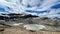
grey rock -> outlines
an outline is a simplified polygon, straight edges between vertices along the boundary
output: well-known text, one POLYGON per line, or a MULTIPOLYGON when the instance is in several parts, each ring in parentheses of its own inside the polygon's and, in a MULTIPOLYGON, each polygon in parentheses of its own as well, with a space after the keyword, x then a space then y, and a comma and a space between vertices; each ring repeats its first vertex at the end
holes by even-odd
POLYGON ((45 30, 54 31, 60 31, 60 26, 49 26, 47 24, 45 30))

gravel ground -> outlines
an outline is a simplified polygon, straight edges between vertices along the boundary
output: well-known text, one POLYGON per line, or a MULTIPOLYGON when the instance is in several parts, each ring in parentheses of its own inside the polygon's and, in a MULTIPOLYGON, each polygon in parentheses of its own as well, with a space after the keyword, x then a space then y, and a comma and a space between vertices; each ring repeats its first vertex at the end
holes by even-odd
POLYGON ((60 34, 60 32, 56 32, 48 31, 32 31, 21 28, 17 27, 7 27, 9 28, 4 28, 4 31, 1 31, 0 34, 60 34))

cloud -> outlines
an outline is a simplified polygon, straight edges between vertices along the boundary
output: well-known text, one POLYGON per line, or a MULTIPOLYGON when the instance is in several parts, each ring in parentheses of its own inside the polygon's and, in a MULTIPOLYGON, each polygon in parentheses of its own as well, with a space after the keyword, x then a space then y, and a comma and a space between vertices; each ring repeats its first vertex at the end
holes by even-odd
MULTIPOLYGON (((33 0, 0 0, 0 8, 4 8, 4 10, 5 12, 0 11, 1 14, 1 12, 3 13, 7 12, 5 13, 24 13, 25 12, 27 14, 38 15, 38 16, 43 15, 47 15, 48 17, 48 13, 50 15, 54 14, 55 16, 56 14, 55 15, 56 10, 55 12, 56 9, 52 8, 51 7, 55 5, 60 4, 60 1, 58 0, 46 0, 40 1, 42 0, 35 0, 37 1, 33 0), (25 11, 27 10, 32 10, 32 13, 30 12, 25 11), (38 12, 43 12, 44 11, 49 11, 47 12, 41 13, 41 14, 38 12), (30 7, 29 8, 26 6, 30 5, 30 7), (33 12, 34 11, 36 12, 33 12), (38 13, 39 13, 39 14, 38 14, 38 13)), ((57 8, 57 10, 58 10, 58 9, 57 8)), ((60 10, 59 9, 59 11, 60 11, 60 10)))

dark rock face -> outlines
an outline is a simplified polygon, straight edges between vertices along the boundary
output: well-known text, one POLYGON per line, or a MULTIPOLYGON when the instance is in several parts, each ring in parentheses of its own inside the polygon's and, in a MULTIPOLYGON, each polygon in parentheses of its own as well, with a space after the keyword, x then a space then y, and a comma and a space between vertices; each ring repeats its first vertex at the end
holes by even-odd
MULTIPOLYGON (((33 17, 34 18, 34 17, 39 17, 34 15, 22 15, 22 14, 15 14, 13 13, 13 14, 2 14, 2 15, 0 15, 0 21, 3 20, 2 22, 4 21, 4 24, 7 24, 7 25, 10 24, 10 25, 15 23, 24 23, 24 24, 29 24, 28 20, 30 20, 31 21, 33 17), (7 15, 7 16, 6 16, 7 15), (30 20, 31 19, 31 20, 30 20)), ((30 23, 31 23, 31 22, 30 23)))
POLYGON ((3 27, 1 30, 0 28, 0 32, 4 31, 3 27))
POLYGON ((13 14, 5 14, 0 15, 0 20, 5 20, 6 23, 7 21, 10 22, 15 22, 19 23, 17 22, 21 23, 19 22, 28 23, 28 25, 30 20, 31 22, 29 23, 34 22, 33 24, 38 24, 51 25, 56 25, 54 26, 59 25, 60 25, 60 18, 54 17, 56 18, 51 19, 47 17, 45 17, 38 19, 32 19, 37 17, 39 16, 32 15, 28 14, 30 15, 23 15, 22 17, 22 14, 17 14, 11 13, 13 14), (4 15, 3 17, 2 15, 3 15, 4 15), (7 15, 6 17, 5 15, 7 15))
POLYGON ((12 19, 16 18, 15 19, 21 18, 25 19, 28 18, 37 17, 39 16, 34 15, 30 15, 29 13, 29 15, 17 14, 11 13, 13 14, 4 14, 0 15, 0 20, 12 19), (2 17, 2 15, 3 15, 3 16, 2 17), (7 15, 7 16, 6 17, 6 15, 7 15), (22 17, 22 15, 23 15, 23 16, 22 17))

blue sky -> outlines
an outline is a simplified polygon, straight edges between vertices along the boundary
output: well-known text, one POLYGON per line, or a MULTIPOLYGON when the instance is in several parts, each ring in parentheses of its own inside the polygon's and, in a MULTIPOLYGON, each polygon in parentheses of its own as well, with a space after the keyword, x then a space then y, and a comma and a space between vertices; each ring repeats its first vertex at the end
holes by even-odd
MULTIPOLYGON (((48 11, 40 11, 40 12, 32 10, 26 10, 26 12, 28 12, 35 13, 33 12, 40 14, 38 13, 43 13, 48 11)), ((56 9, 60 8, 60 4, 56 4, 58 5, 55 5, 50 8, 55 9, 56 9)), ((6 11, 5 8, 1 8, 0 6, 0 12, 5 12, 9 13, 9 11, 6 11)), ((59 12, 58 14, 60 14, 59 12)), ((11 10, 11 9, 10 8, 10 10, 11 10)))
POLYGON ((58 4, 51 7, 52 8, 56 9, 60 8, 60 4, 58 4))
MULTIPOLYGON (((43 11, 38 11, 30 10, 26 10, 26 12, 34 13, 38 13, 38 14, 42 13, 47 12, 47 10, 43 11)), ((59 4, 52 6, 51 9, 56 9, 60 8, 60 4, 59 4)), ((56 13, 59 14, 60 14, 60 12, 56 13)))
POLYGON ((24 0, 22 1, 22 0, 20 1, 19 0, 0 0, 0 14, 2 12, 2 13, 22 13, 22 12, 27 14, 34 14, 40 16, 40 13, 41 15, 49 15, 45 13, 48 13, 52 15, 52 14, 55 14, 56 15, 56 14, 60 14, 60 10, 59 11, 54 11, 60 9, 60 2, 59 2, 60 0, 44 0, 44 2, 39 0, 36 0, 36 1, 35 0, 32 0, 30 1, 30 0, 24 0), (55 12, 57 13, 55 14, 55 12), (34 1, 32 2, 32 1, 34 1), (41 3, 40 3, 41 2, 41 3))

